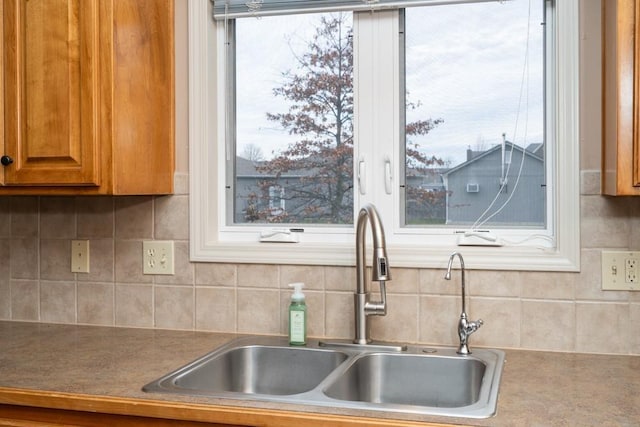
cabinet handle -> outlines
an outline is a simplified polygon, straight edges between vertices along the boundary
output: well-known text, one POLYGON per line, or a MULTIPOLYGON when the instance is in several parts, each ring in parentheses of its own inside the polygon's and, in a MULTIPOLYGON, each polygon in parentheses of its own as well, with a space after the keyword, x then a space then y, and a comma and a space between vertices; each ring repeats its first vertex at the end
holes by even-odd
POLYGON ((4 155, 1 157, 0 158, 0 162, 3 166, 7 166, 13 163, 13 159, 10 156, 4 155))

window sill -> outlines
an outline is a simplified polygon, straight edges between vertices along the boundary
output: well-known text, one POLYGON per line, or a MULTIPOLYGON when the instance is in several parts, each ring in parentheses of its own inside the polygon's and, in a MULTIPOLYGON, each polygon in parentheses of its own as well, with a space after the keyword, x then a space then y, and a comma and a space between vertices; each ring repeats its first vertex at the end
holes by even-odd
MULTIPOLYGON (((499 247, 457 247, 447 246, 437 247, 395 246, 391 245, 387 249, 391 267, 418 268, 446 268, 447 261, 451 253, 457 251, 465 255, 465 266, 470 269, 491 270, 542 271, 563 271, 572 272, 579 271, 579 259, 553 249, 540 249, 528 247, 507 246, 499 247)), ((265 264, 355 266, 355 245, 337 244, 283 243, 221 243, 198 246, 196 241, 192 241, 191 260, 201 262, 250 263, 265 264)), ((370 255, 368 250, 367 257, 370 262, 370 255)))

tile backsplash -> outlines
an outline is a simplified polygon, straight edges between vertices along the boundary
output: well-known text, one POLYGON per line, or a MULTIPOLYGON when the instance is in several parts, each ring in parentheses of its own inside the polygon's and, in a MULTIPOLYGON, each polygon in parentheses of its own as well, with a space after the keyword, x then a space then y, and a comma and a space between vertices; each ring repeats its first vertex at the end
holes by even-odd
MULTIPOLYGON (((285 334, 290 281, 306 281, 309 312, 309 335, 321 337, 351 338, 353 333, 353 293, 355 286, 355 268, 340 267, 195 263, 189 262, 188 173, 177 173, 174 196, 147 197, 0 197, 0 320, 271 334, 285 334), (142 241, 151 239, 175 241, 175 276, 142 275, 142 241), (74 239, 90 239, 90 274, 70 272, 70 243, 74 239)), ((471 337, 471 345, 590 353, 640 354, 640 334, 631 326, 640 323, 640 292, 601 291, 601 250, 640 250, 640 198, 615 198, 600 196, 601 96, 601 2, 580 0, 580 71, 581 239, 581 273, 494 271, 470 271, 467 276, 471 299, 468 312, 472 318, 483 318, 485 325, 471 337)), ((442 270, 395 268, 388 288, 389 308, 387 317, 372 319, 372 335, 375 339, 453 345, 457 342, 456 325, 460 310, 459 277, 445 282, 442 270)), ((188 171, 187 44, 187 2, 176 2, 176 155, 178 171, 188 171)))
MULTIPOLYGON (((0 197, 0 295, 0 319, 5 320, 267 334, 285 334, 290 281, 305 281, 309 312, 309 335, 320 337, 351 338, 353 333, 353 293, 356 269, 347 267, 194 263, 189 262, 188 175, 176 175, 176 194, 169 197, 0 197), (142 275, 142 241, 152 239, 175 241, 175 276, 142 275), (90 239, 90 274, 70 273, 70 242, 74 239, 90 239)), ((640 293, 601 291, 600 253, 604 249, 640 250, 640 199, 600 197, 598 171, 582 171, 581 222, 582 272, 574 273, 494 271, 470 271, 467 276, 471 299, 469 309, 471 318, 482 317, 486 325, 472 337, 472 345, 574 352, 640 354, 640 336, 628 326, 640 322, 640 293)), ((389 306, 388 316, 372 320, 372 335, 375 339, 450 345, 456 344, 456 324, 460 309, 459 278, 445 282, 442 270, 396 268, 388 286, 389 306)))

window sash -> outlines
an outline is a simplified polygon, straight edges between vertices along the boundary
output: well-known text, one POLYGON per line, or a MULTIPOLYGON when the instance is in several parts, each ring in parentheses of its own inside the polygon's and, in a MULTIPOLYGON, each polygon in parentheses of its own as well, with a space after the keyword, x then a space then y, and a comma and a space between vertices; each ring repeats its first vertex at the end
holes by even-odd
POLYGON ((372 11, 396 9, 409 7, 442 5, 446 4, 492 2, 504 1, 506 0, 212 0, 214 4, 213 15, 215 20, 222 20, 246 17, 253 17, 292 14, 325 12, 346 11, 372 11))
MULTIPOLYGON (((193 177, 190 181, 190 256, 193 261, 279 263, 285 258, 289 264, 318 265, 354 265, 353 243, 303 243, 288 245, 268 245, 246 241, 231 242, 223 239, 218 183, 224 182, 224 178, 216 167, 224 153, 219 144, 210 144, 213 140, 224 141, 223 121, 215 112, 224 108, 215 80, 210 77, 222 72, 220 52, 210 48, 224 32, 216 33, 220 29, 210 17, 213 5, 208 2, 189 2, 190 114, 189 126, 190 152, 190 170, 193 177), (211 120, 212 115, 218 119, 211 120)), ((558 41, 552 55, 556 58, 554 99, 549 114, 557 117, 558 127, 553 131, 558 141, 562 141, 548 164, 558 188, 554 193, 558 208, 556 212, 548 212, 556 218, 557 234, 556 248, 542 248, 533 246, 471 247, 463 249, 469 255, 468 268, 518 270, 579 271, 580 256, 579 175, 579 73, 579 39, 578 0, 566 0, 556 4, 559 24, 552 37, 558 41)), ((418 240, 414 243, 400 244, 390 248, 396 267, 441 268, 443 260, 455 249, 455 244, 438 243, 415 236, 418 240)))

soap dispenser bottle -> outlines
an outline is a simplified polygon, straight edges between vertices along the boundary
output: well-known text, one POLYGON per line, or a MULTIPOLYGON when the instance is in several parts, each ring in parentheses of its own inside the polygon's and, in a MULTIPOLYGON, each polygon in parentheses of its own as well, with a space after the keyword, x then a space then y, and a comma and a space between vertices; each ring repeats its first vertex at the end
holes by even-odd
POLYGON ((306 314, 307 309, 305 301, 305 296, 302 292, 302 288, 304 287, 304 283, 290 283, 288 286, 294 288, 294 292, 291 297, 291 301, 289 307, 289 343, 292 345, 306 345, 306 325, 307 321, 306 314))

